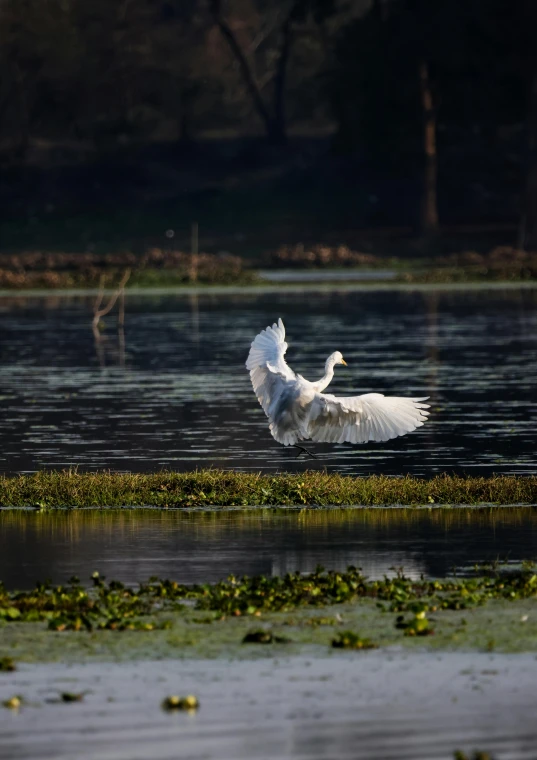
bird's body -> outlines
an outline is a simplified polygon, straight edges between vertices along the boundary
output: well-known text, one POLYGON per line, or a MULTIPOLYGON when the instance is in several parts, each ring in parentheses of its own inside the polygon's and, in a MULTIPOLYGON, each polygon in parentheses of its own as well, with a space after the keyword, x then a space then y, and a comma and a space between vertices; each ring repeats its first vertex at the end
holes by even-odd
POLYGON ((343 398, 323 393, 333 378, 335 364, 346 364, 338 350, 326 359, 324 376, 318 382, 310 382, 300 375, 293 372, 284 359, 287 348, 284 326, 280 318, 277 323, 259 333, 252 343, 246 365, 249 371, 254 391, 270 422, 270 430, 275 440, 285 445, 298 445, 299 441, 311 440, 321 442, 344 443, 364 443, 368 441, 386 441, 405 434, 423 425, 428 415, 428 405, 422 403, 427 398, 410 398, 388 397, 375 393, 343 398))

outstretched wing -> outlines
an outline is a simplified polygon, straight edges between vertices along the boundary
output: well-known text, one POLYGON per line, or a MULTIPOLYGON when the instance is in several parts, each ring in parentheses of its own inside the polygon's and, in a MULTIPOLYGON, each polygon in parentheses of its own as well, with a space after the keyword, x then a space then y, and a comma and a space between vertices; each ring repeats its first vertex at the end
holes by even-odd
POLYGON ((245 367, 249 370, 254 391, 261 405, 267 416, 271 417, 271 411, 277 406, 281 396, 296 379, 296 375, 285 362, 284 356, 288 346, 285 340, 285 329, 281 319, 276 323, 259 333, 252 343, 245 367))
POLYGON ((316 393, 310 409, 308 429, 308 435, 313 441, 340 443, 346 442, 355 443, 364 443, 370 441, 386 441, 410 432, 423 425, 429 414, 429 405, 421 403, 428 398, 414 398, 386 397, 382 394, 374 393, 354 397, 340 398, 326 394, 316 393))

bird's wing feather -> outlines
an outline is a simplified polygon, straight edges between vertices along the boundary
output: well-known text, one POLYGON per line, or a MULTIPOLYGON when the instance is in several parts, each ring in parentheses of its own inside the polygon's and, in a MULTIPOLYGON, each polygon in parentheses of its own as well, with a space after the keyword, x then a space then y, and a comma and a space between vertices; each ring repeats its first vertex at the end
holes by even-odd
POLYGON ((296 381, 296 376, 285 361, 284 356, 288 346, 285 340, 285 330, 282 320, 279 318, 278 322, 260 332, 252 343, 245 367, 249 370, 254 391, 261 405, 267 416, 271 417, 270 411, 275 405, 284 391, 288 389, 289 384, 296 381))
POLYGON ((345 442, 356 443, 364 443, 370 441, 386 441, 405 434, 423 425, 429 414, 429 405, 421 403, 428 398, 412 398, 386 397, 381 394, 375 393, 352 397, 340 398, 328 394, 316 393, 309 412, 308 437, 315 441, 341 443, 345 442))

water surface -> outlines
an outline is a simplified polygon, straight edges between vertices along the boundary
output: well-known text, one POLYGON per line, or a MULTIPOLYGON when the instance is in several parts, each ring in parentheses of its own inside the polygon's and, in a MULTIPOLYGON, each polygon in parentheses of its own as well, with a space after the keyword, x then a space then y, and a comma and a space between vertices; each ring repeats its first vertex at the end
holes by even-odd
POLYGON ((266 657, 257 660, 223 661, 173 660, 130 664, 94 663, 83 665, 21 665, 20 671, 0 680, 0 701, 17 692, 30 703, 17 714, 3 709, 0 714, 0 760, 194 760, 426 760, 452 760, 456 749, 464 750, 470 757, 477 748, 500 760, 534 760, 537 748, 535 671, 535 656, 457 653, 334 652, 331 656, 326 651, 318 657, 266 657), (160 709, 162 698, 173 693, 196 693, 201 707, 195 714, 167 713, 160 709), (58 696, 65 690, 86 692, 83 702, 70 704, 58 703, 58 696))
POLYGON ((11 473, 77 466, 83 469, 109 468, 124 471, 187 470, 205 466, 272 471, 321 467, 349 474, 371 473, 429 475, 444 471, 476 474, 537 472, 535 461, 537 417, 537 290, 533 289, 332 289, 294 291, 284 289, 274 292, 127 294, 125 331, 118 331, 114 317, 108 317, 102 339, 95 340, 91 327, 93 296, 0 296, 1 331, 0 340, 0 472, 11 473), (326 355, 341 349, 350 367, 338 367, 330 391, 342 395, 371 392, 432 397, 431 421, 415 433, 383 444, 351 445, 313 445, 321 460, 296 461, 295 452, 278 445, 270 436, 265 417, 254 396, 243 364, 255 333, 282 316, 287 328, 290 366, 311 380, 321 376, 326 355))
POLYGON ((257 574, 280 575, 293 571, 311 572, 317 565, 342 570, 349 565, 359 566, 368 577, 378 578, 402 568, 408 576, 442 576, 473 571, 474 565, 504 560, 515 563, 525 559, 537 559, 537 508, 493 508, 489 509, 391 509, 271 510, 192 512, 141 510, 86 511, 41 513, 20 511, 0 513, 0 579, 10 588, 28 588, 47 578, 62 584, 75 574, 86 584, 94 570, 129 584, 146 581, 152 574, 190 584, 217 581, 230 575, 257 574))

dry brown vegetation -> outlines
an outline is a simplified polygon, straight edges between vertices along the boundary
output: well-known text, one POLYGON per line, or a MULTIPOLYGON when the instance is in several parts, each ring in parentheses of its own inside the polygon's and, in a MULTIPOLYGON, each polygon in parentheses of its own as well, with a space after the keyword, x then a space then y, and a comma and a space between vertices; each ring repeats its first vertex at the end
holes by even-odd
POLYGON ((529 280, 537 278, 537 252, 520 250, 509 246, 494 247, 489 253, 484 254, 474 251, 467 251, 460 253, 455 253, 436 259, 434 267, 422 272, 406 272, 401 276, 404 281, 411 282, 461 282, 475 280, 503 281, 516 280, 529 280))
MULTIPOLYGON (((178 284, 191 282, 193 274, 192 255, 183 251, 152 248, 140 256, 130 252, 104 254, 91 252, 81 253, 55 253, 36 251, 0 255, 0 288, 13 289, 40 288, 97 287, 104 272, 113 279, 128 268, 132 270, 131 283, 136 285, 153 284, 178 284)), ((254 280, 254 274, 248 271, 243 260, 239 257, 228 254, 218 254, 196 253, 195 281, 204 284, 246 282, 254 280)))
POLYGON ((284 244, 271 255, 270 260, 271 265, 281 267, 294 267, 298 268, 315 267, 342 267, 365 266, 385 266, 390 264, 390 260, 371 254, 352 250, 346 245, 333 246, 321 245, 306 246, 302 243, 293 246, 284 244))
MULTIPOLYGON (((83 253, 32 251, 0 255, 0 289, 99 287, 104 274, 108 286, 118 281, 127 269, 132 271, 128 285, 141 286, 160 286, 196 283, 205 284, 249 284, 257 282, 257 276, 247 259, 227 253, 216 254, 204 253, 194 254, 180 250, 158 248, 154 247, 139 255, 129 251, 110 253, 87 252, 83 253)), ((269 258, 269 265, 276 268, 319 268, 384 267, 401 268, 400 280, 404 282, 443 282, 531 280, 537 278, 537 252, 529 252, 506 246, 495 248, 486 254, 470 250, 425 260, 389 257, 353 250, 345 245, 334 246, 297 244, 280 246, 269 258)))

